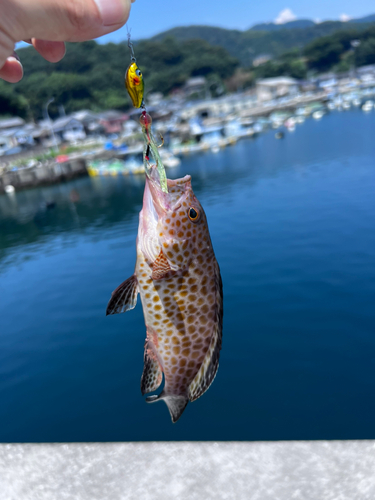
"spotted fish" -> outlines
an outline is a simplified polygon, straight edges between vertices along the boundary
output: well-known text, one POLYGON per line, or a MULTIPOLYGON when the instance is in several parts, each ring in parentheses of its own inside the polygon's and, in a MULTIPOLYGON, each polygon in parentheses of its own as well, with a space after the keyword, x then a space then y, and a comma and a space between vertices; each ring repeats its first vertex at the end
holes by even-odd
POLYGON ((175 180, 167 180, 168 194, 161 190, 156 167, 153 166, 146 182, 142 209, 140 213, 137 243, 137 259, 134 274, 114 291, 107 307, 107 314, 122 313, 135 307, 138 293, 140 294, 147 331, 144 352, 144 368, 141 380, 141 393, 145 394, 155 391, 161 384, 164 372, 164 387, 160 394, 150 396, 145 400, 150 403, 162 400, 167 404, 173 423, 179 419, 188 402, 196 400, 208 389, 217 372, 222 339, 223 298, 221 277, 209 234, 206 216, 192 189, 190 176, 175 180))

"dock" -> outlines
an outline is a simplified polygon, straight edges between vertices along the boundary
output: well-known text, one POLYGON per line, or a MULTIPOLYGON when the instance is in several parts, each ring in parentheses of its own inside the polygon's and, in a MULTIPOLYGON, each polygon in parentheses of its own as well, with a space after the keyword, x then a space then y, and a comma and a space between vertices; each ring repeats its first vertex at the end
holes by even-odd
POLYGON ((57 183, 72 179, 80 176, 87 175, 86 161, 82 158, 78 158, 73 160, 61 163, 52 162, 42 165, 25 168, 20 168, 16 170, 7 171, 0 175, 0 193, 4 193, 7 186, 13 186, 16 191, 27 188, 57 183))
POLYGON ((35 444, 0 444, 0 500, 167 500, 355 500, 373 500, 375 496, 375 440, 363 441, 299 441, 277 442, 162 442, 35 444))

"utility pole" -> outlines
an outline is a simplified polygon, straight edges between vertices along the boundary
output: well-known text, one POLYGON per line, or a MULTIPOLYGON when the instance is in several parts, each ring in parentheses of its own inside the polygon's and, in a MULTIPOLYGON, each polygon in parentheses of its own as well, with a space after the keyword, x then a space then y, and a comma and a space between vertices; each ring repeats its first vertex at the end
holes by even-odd
POLYGON ((46 103, 45 110, 48 121, 51 134, 51 135, 53 138, 54 145, 56 153, 57 151, 58 153, 58 147, 56 137, 53 130, 52 122, 49 115, 48 111, 48 107, 54 100, 54 98, 52 98, 46 103))

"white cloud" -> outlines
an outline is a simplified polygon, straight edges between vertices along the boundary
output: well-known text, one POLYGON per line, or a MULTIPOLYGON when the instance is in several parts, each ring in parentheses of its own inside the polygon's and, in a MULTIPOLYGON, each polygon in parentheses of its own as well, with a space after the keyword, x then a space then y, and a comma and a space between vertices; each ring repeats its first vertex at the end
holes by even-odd
POLYGON ((288 22, 293 21, 297 19, 296 15, 293 13, 291 9, 287 8, 285 8, 280 12, 274 22, 276 23, 274 24, 284 24, 288 22))
POLYGON ((348 22, 351 18, 350 16, 344 13, 342 13, 339 17, 340 21, 343 22, 348 22))
POLYGON ((319 18, 315 18, 317 19, 314 19, 314 22, 317 24, 319 24, 323 21, 319 18))

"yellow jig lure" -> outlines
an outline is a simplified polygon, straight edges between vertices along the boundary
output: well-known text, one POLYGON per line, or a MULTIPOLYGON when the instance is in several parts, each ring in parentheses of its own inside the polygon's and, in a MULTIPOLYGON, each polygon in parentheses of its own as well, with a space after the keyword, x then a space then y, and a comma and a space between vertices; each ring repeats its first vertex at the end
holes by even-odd
POLYGON ((135 61, 133 61, 129 66, 126 73, 125 78, 125 86, 135 108, 139 108, 143 105, 144 87, 144 83, 142 74, 135 61))

